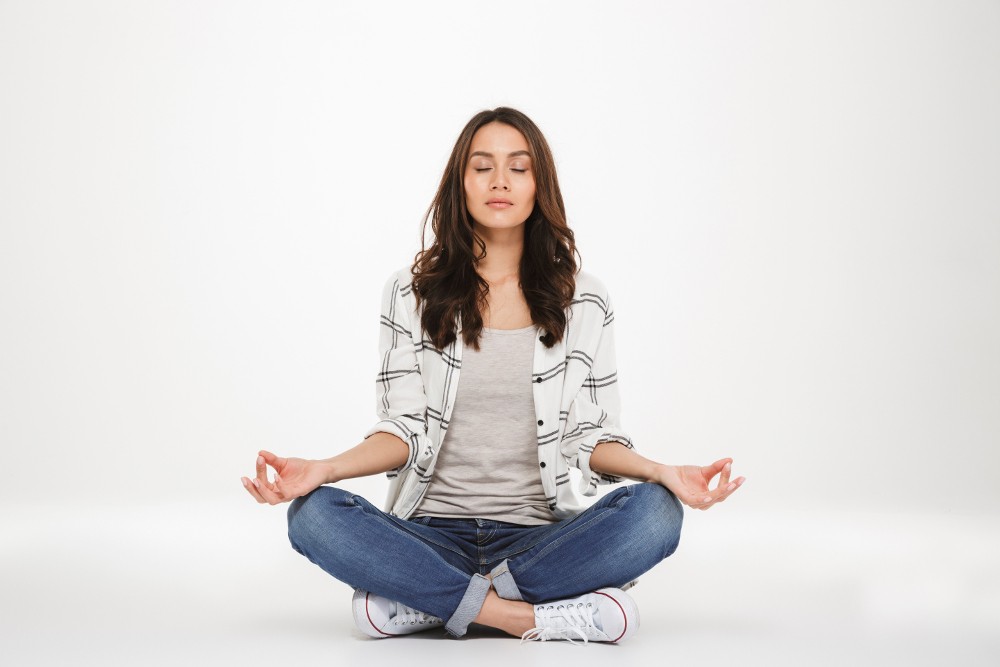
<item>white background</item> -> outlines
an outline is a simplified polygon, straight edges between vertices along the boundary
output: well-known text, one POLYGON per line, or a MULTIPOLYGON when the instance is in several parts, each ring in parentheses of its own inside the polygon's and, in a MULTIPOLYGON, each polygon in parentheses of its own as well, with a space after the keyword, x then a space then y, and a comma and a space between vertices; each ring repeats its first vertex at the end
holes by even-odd
MULTIPOLYGON (((287 548, 281 509, 257 507, 239 485, 261 447, 289 456, 326 457, 355 444, 373 422, 380 289, 390 272, 411 262, 420 245, 420 224, 460 128, 478 110, 509 104, 532 116, 553 147, 568 213, 586 269, 605 280, 615 305, 624 424, 642 453, 665 462, 702 463, 730 455, 748 483, 727 504, 689 517, 681 550, 635 589, 645 626, 627 652, 655 651, 675 661, 821 662, 956 659, 991 664, 1000 656, 1000 520, 1000 194, 1000 5, 996 2, 2 2, 0 6, 0 441, 4 470, 0 493, 0 638, 22 664, 56 660, 202 662, 378 656, 380 652, 528 660, 563 656, 565 647, 522 647, 488 634, 463 642, 363 642, 351 627, 346 589, 287 548)), ((382 477, 344 483, 380 504, 386 485, 382 477)))

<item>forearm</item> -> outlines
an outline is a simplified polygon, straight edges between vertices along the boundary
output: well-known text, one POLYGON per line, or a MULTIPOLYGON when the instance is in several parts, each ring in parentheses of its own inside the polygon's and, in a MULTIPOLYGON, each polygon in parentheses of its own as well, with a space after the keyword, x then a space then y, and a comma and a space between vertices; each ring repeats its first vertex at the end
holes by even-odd
POLYGON ((590 461, 590 468, 596 472, 647 482, 659 482, 662 478, 662 471, 666 466, 639 455, 636 451, 616 441, 600 442, 591 454, 590 461))
POLYGON ((379 432, 372 435, 354 447, 333 457, 320 461, 326 470, 324 483, 335 483, 345 479, 360 477, 382 473, 398 468, 406 463, 409 451, 407 444, 395 435, 384 432, 379 432))

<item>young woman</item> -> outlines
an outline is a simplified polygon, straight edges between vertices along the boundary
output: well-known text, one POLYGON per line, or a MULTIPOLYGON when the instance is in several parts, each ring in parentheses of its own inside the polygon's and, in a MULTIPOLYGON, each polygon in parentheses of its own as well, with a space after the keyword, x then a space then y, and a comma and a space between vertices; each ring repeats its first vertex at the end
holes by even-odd
POLYGON ((682 503, 702 511, 724 500, 740 486, 744 478, 731 479, 731 458, 704 467, 663 465, 638 455, 620 425, 612 302, 601 280, 577 267, 574 236, 567 223, 551 151, 540 131, 526 115, 504 106, 473 116, 459 136, 424 224, 432 222, 433 243, 387 280, 383 291, 380 341, 381 367, 375 384, 379 421, 356 447, 324 461, 286 458, 261 450, 254 478, 241 478, 245 489, 260 503, 292 502, 287 513, 291 546, 336 578, 354 587, 354 616, 359 629, 373 637, 395 636, 442 626, 453 636, 463 636, 472 621, 524 638, 619 642, 638 628, 637 605, 622 589, 677 549, 682 521, 682 503), (386 511, 380 510, 361 497, 325 484, 385 472, 391 481, 386 511), (580 499, 626 477, 643 483, 618 487, 587 508, 580 499))

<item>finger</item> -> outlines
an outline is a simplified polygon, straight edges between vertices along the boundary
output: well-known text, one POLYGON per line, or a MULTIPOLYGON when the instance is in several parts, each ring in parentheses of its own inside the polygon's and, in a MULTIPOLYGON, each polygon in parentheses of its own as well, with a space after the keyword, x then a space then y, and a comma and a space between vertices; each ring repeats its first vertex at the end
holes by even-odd
POLYGON ((745 478, 741 476, 734 480, 730 483, 728 491, 726 493, 726 498, 733 493, 743 485, 745 478))
POLYGON ((706 503, 711 501, 710 497, 697 493, 692 493, 688 492, 681 499, 683 503, 694 509, 702 509, 706 503))
POLYGON ((720 489, 725 489, 729 486, 732 466, 732 461, 728 461, 724 464, 717 488, 720 489))
POLYGON ((728 483, 724 488, 724 492, 718 500, 719 501, 725 500, 727 498, 740 487, 745 479, 744 477, 740 477, 728 483))
POLYGON ((706 509, 711 506, 712 502, 704 502, 700 499, 699 501, 689 506, 693 509, 700 510, 702 511, 706 509))
POLYGON ((261 483, 256 479, 251 480, 256 488, 257 492, 261 495, 266 502, 273 505, 278 504, 284 501, 283 497, 281 495, 267 487, 266 485, 261 483))
POLYGON ((741 486, 745 478, 741 477, 729 483, 726 487, 719 487, 724 490, 719 496, 715 498, 711 504, 719 503, 724 501, 741 486))
POLYGON ((278 471, 282 470, 287 463, 287 459, 283 457, 279 457, 268 451, 264 450, 260 450, 259 455, 263 457, 266 463, 278 471))
POLYGON ((724 485, 720 479, 720 483, 714 491, 712 491, 712 504, 722 501, 738 488, 739 485, 734 482, 727 482, 724 485))
POLYGON ((272 489, 283 498, 287 497, 282 487, 283 485, 283 481, 275 471, 274 479, 272 485, 272 489))
POLYGON ((722 471, 727 462, 731 462, 731 459, 725 458, 727 459, 721 459, 711 464, 711 465, 702 467, 701 471, 707 483, 708 482, 722 471))
POLYGON ((254 497, 257 502, 262 504, 267 503, 257 490, 251 480, 243 476, 241 479, 244 487, 250 495, 254 497))
POLYGON ((261 483, 258 484, 258 488, 274 489, 268 479, 266 462, 263 456, 259 455, 256 461, 256 473, 257 471, 256 480, 261 483))

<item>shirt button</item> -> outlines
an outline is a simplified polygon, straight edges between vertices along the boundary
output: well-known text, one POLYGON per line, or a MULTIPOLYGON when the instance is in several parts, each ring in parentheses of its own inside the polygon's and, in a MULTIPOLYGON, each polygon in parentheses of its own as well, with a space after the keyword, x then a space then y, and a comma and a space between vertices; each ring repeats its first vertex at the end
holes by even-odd
POLYGON ((539 377, 535 379, 536 384, 537 383, 540 383, 542 380, 543 379, 539 377))
POLYGON ((546 463, 545 462, 541 462, 540 465, 541 468, 545 468, 546 467, 546 463))
POLYGON ((544 421, 542 420, 538 420, 537 423, 540 427, 541 426, 544 424, 544 421))

